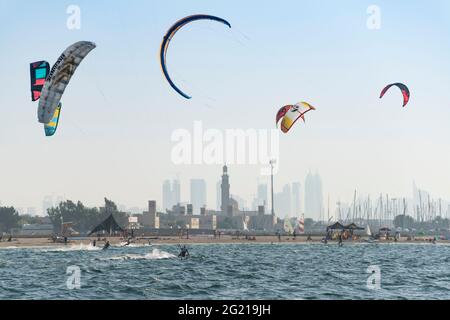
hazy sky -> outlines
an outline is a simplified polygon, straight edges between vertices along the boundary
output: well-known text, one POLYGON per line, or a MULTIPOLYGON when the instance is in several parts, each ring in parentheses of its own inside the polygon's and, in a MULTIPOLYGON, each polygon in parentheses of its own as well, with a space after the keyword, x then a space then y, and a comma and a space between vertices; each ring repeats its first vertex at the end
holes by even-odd
MULTIPOLYGON (((207 181, 209 206, 215 208, 216 183, 221 173, 221 165, 176 165, 171 161, 172 133, 177 129, 193 130, 194 121, 201 120, 205 129, 273 129, 275 113, 282 105, 305 100, 317 107, 317 111, 308 115, 306 124, 298 123, 289 134, 280 136, 280 169, 275 179, 275 189, 279 191, 286 182, 303 181, 309 170, 318 171, 323 179, 325 198, 329 192, 333 203, 339 199, 350 202, 355 188, 364 193, 411 196, 412 180, 436 197, 450 198, 450 56, 450 5, 447 0, 437 1, 316 1, 185 1, 112 1, 0 0, 0 102, 2 123, 0 130, 0 202, 18 207, 40 207, 43 196, 53 194, 99 206, 105 196, 125 205, 144 207, 149 199, 161 200, 162 180, 179 175, 182 185, 182 200, 189 200, 189 178, 203 178, 207 181), (55 137, 45 138, 41 124, 37 122, 37 103, 30 102, 29 81, 29 63, 43 58, 53 64, 64 49, 78 40, 94 41, 98 46, 81 64, 64 95, 60 126, 55 137), (188 101, 177 95, 163 78, 158 57, 160 43, 167 29, 180 18, 195 13, 213 14, 226 19, 233 25, 231 30, 220 24, 211 22, 196 22, 181 30, 172 41, 168 54, 169 70, 177 84, 194 98, 188 101), (401 94, 395 88, 380 101, 377 96, 385 84, 402 81, 411 89, 411 101, 407 108, 401 108, 401 94), (81 30, 69 30, 66 26, 68 5, 78 5, 81 10, 81 30), (370 30, 367 26, 369 5, 377 5, 381 10, 381 30, 370 30)), ((232 192, 250 201, 256 191, 256 183, 268 181, 266 177, 260 177, 260 165, 234 165, 229 168, 232 192)))

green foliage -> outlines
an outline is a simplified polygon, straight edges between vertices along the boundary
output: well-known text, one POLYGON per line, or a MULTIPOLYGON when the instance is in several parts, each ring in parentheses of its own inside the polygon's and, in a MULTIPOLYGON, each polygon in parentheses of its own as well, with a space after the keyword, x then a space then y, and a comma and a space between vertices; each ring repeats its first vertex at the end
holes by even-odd
POLYGON ((59 230, 62 222, 72 222, 74 231, 75 230, 82 233, 86 233, 90 231, 104 220, 112 213, 118 224, 123 227, 127 226, 128 220, 127 213, 119 212, 115 203, 112 201, 105 198, 105 206, 98 208, 92 208, 86 207, 79 201, 75 203, 69 200, 62 202, 56 207, 48 209, 48 215, 56 229, 59 230))
POLYGON ((445 229, 449 229, 450 225, 450 219, 445 219, 439 216, 435 217, 432 221, 416 221, 413 217, 406 215, 407 216, 400 215, 395 217, 394 224, 396 228, 401 227, 410 229, 414 229, 426 232, 433 230, 445 229))
POLYGON ((20 219, 18 223, 20 227, 24 225, 25 224, 38 224, 42 223, 42 217, 27 215, 29 214, 24 214, 26 215, 19 215, 20 219))
POLYGON ((415 223, 414 219, 411 217, 407 215, 399 215, 395 217, 394 222, 394 226, 397 228, 413 228, 415 223))
POLYGON ((0 232, 8 232, 13 228, 18 228, 20 219, 19 214, 13 207, 0 207, 0 232))

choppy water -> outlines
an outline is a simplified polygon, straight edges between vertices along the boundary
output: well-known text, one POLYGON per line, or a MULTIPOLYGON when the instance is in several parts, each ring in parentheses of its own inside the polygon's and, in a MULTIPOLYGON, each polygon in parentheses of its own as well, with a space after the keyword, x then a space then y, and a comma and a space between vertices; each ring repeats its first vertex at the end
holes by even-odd
POLYGON ((105 252, 89 246, 78 245, 59 248, 0 248, 0 299, 450 299, 450 246, 426 244, 350 244, 340 247, 334 244, 235 244, 193 245, 189 247, 191 259, 181 261, 177 258, 178 246, 167 245, 120 248, 114 246, 105 252), (367 287, 367 268, 372 265, 380 266, 381 273, 381 290, 372 290, 367 287), (68 289, 67 282, 69 276, 66 272, 69 266, 79 266, 81 273, 81 289, 68 289))

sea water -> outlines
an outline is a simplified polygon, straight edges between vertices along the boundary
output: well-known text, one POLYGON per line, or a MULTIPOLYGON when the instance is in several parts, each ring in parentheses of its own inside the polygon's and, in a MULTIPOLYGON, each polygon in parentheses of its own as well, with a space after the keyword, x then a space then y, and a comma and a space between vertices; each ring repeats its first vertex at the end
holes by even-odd
POLYGON ((104 251, 89 245, 69 245, 61 247, 0 248, 0 299, 450 299, 450 246, 439 244, 345 244, 342 248, 335 244, 275 244, 217 244, 189 245, 190 258, 182 261, 177 257, 180 249, 177 245, 114 247, 104 251), (377 270, 376 275, 371 272, 377 270))

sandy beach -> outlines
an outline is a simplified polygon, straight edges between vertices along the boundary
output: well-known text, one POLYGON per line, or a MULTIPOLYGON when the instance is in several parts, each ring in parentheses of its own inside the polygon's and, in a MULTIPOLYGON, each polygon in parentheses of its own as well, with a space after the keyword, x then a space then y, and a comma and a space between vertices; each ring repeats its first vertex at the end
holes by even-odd
MULTIPOLYGON (((297 236, 296 238, 287 236, 282 236, 280 241, 277 236, 258 236, 253 240, 248 240, 243 237, 238 237, 225 235, 215 239, 213 236, 191 236, 187 239, 176 236, 168 236, 137 238, 132 241, 133 244, 141 245, 150 244, 227 244, 258 243, 262 244, 279 243, 303 244, 310 243, 321 243, 322 237, 312 237, 312 240, 308 241, 306 236, 297 236)), ((99 241, 95 236, 90 238, 69 239, 67 244, 57 242, 53 242, 51 238, 13 238, 11 242, 5 241, 0 242, 0 248, 23 247, 43 247, 54 246, 56 247, 68 245, 89 245, 96 239, 98 246, 103 246, 106 241, 109 241, 112 246, 120 246, 124 244, 126 239, 119 237, 113 237, 103 238, 99 241)), ((421 237, 411 241, 404 239, 397 242, 393 240, 381 240, 377 242, 381 244, 388 243, 408 243, 413 244, 430 243, 431 237, 421 237)), ((367 239, 363 238, 355 241, 345 241, 344 244, 367 243, 367 239)), ((449 243, 450 241, 446 240, 440 240, 436 243, 449 243)), ((328 244, 337 243, 336 241, 329 241, 328 244)))

